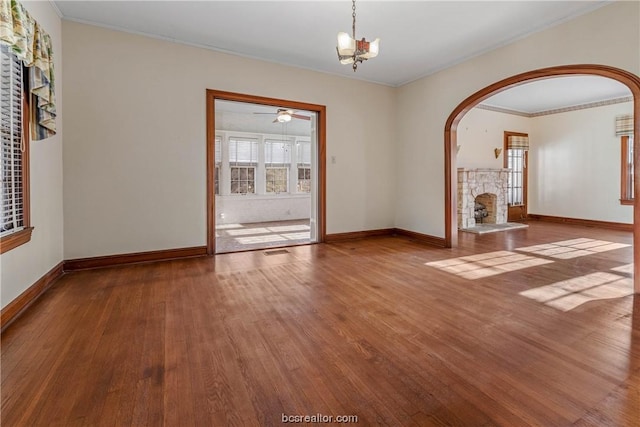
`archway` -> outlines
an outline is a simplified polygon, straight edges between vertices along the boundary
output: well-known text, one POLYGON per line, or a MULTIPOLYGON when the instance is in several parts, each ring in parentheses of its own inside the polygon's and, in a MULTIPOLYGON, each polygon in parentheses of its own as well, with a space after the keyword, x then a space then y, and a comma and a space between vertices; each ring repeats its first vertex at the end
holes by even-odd
MULTIPOLYGON (((445 147, 445 247, 451 247, 455 245, 457 238, 457 223, 456 219, 457 193, 453 185, 456 181, 457 175, 455 154, 457 143, 456 133, 458 124, 462 118, 468 111, 487 98, 495 94, 524 83, 554 77, 576 75, 594 75, 614 79, 626 85, 632 92, 634 99, 634 170, 640 170, 640 158, 638 154, 640 147, 640 77, 628 71, 604 65, 584 64, 559 66, 540 69, 523 73, 509 77, 486 87, 473 94, 460 103, 453 111, 447 120, 444 131, 445 147)), ((640 229, 640 174, 636 173, 634 177, 634 235, 633 239, 634 247, 634 292, 640 294, 640 232, 636 232, 640 229)))

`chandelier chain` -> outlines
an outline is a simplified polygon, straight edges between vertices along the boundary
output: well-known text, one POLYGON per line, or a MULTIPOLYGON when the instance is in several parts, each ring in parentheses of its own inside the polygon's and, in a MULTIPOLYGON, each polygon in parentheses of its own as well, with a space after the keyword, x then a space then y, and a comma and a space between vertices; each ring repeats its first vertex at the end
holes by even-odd
POLYGON ((355 0, 352 0, 352 16, 353 20, 352 25, 352 36, 355 41, 355 37, 356 17, 356 9, 355 0))
MULTIPOLYGON (((355 0, 352 0, 352 16, 353 20, 352 25, 352 36, 355 41, 356 39, 356 7, 355 0)), ((354 61, 352 67, 354 72, 356 72, 357 68, 357 64, 356 55, 354 52, 354 61)))

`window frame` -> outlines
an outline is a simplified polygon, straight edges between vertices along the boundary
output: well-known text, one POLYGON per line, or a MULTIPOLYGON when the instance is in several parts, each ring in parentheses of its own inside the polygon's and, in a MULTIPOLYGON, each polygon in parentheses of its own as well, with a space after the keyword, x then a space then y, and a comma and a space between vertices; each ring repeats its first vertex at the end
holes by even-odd
POLYGON ((288 194, 289 182, 289 177, 290 167, 280 165, 278 166, 273 166, 270 163, 265 166, 265 195, 277 194, 288 194), (280 179, 270 179, 269 172, 271 171, 284 172, 284 178, 280 179), (279 191, 275 189, 270 191, 270 183, 276 188, 279 184, 283 190, 279 191))
MULTIPOLYGON (((233 195, 240 194, 238 195, 256 194, 256 184, 257 166, 250 164, 235 164, 230 166, 230 194, 233 195), (254 191, 248 192, 234 191, 233 186, 234 182, 238 183, 240 188, 244 182, 249 190, 250 183, 252 183, 251 187, 254 191), (239 169, 245 169, 247 177, 246 179, 237 178, 239 179, 234 180, 234 175, 233 171, 235 168, 239 169), (250 169, 253 173, 253 178, 250 180, 248 177, 250 169)), ((238 174, 241 175, 240 170, 238 174)))
POLYGON ((23 223, 22 229, 0 237, 0 254, 3 254, 24 244, 31 240, 32 232, 34 228, 31 224, 30 209, 30 173, 29 169, 30 163, 29 110, 28 87, 27 72, 21 61, 9 50, 9 52, 22 67, 22 73, 23 77, 21 90, 22 98, 22 140, 24 149, 21 156, 22 178, 23 223))
POLYGON ((287 138, 279 139, 263 134, 261 139, 262 143, 262 149, 264 153, 263 161, 264 165, 264 195, 276 195, 291 194, 290 184, 292 161, 292 150, 295 140, 287 138), (278 179, 270 179, 269 171, 284 171, 284 178, 278 179), (282 156, 281 161, 276 161, 275 156, 274 147, 281 145, 281 152, 282 156), (270 182, 274 187, 280 185, 282 191, 270 190, 270 182))
POLYGON ((214 169, 215 167, 214 174, 214 188, 215 186, 214 193, 216 195, 220 195, 220 185, 221 175, 220 175, 222 164, 222 137, 216 134, 215 138, 214 169))
POLYGON ((507 205, 513 207, 526 205, 525 192, 525 175, 527 150, 520 148, 506 148, 505 157, 505 168, 509 169, 507 187, 507 205), (517 198, 518 202, 513 201, 517 198))
POLYGON ((311 165, 304 163, 297 163, 297 174, 296 193, 307 194, 311 193, 311 165), (300 178, 300 172, 303 171, 304 178, 300 178), (304 190, 300 190, 304 185, 305 189, 308 185, 308 189, 304 190), (308 179, 306 176, 308 171, 308 179))
POLYGON ((623 135, 621 138, 621 174, 620 197, 620 205, 634 205, 633 188, 634 173, 633 166, 633 137, 630 135, 623 135))

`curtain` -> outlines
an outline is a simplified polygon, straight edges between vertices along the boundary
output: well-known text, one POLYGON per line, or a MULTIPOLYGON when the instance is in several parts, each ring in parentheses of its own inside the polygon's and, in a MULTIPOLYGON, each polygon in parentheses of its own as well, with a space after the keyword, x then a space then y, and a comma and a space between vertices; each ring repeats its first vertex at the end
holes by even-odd
POLYGON ((616 136, 632 135, 634 130, 633 121, 633 115, 624 115, 616 117, 616 136))
POLYGON ((512 136, 508 136, 508 140, 507 147, 509 149, 520 149, 529 150, 529 138, 525 136, 516 136, 510 135, 512 136))
POLYGON ((0 43, 8 45, 12 51, 23 63, 29 70, 29 88, 32 96, 31 109, 31 135, 33 140, 41 140, 56 134, 56 120, 54 69, 51 38, 17 0, 0 0, 0 43))

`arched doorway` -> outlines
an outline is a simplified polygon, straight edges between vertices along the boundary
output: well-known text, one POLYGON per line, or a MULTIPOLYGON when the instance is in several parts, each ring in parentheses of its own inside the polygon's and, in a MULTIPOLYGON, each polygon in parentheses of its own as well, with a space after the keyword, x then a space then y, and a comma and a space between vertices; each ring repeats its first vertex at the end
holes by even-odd
MULTIPOLYGON (((497 93, 527 82, 554 77, 576 75, 594 75, 610 78, 618 81, 630 88, 634 98, 634 162, 634 170, 640 170, 640 159, 638 155, 640 131, 640 77, 630 72, 620 69, 603 65, 583 64, 585 65, 568 65, 545 68, 531 71, 509 77, 484 88, 473 94, 460 103, 452 112, 445 125, 445 247, 451 247, 455 245, 457 238, 457 222, 456 218, 457 194, 454 184, 457 178, 455 153, 457 145, 457 138, 456 134, 458 123, 467 112, 482 101, 497 93)), ((634 177, 634 262, 634 292, 640 294, 640 232, 635 232, 640 226, 640 174, 636 173, 634 177)))

